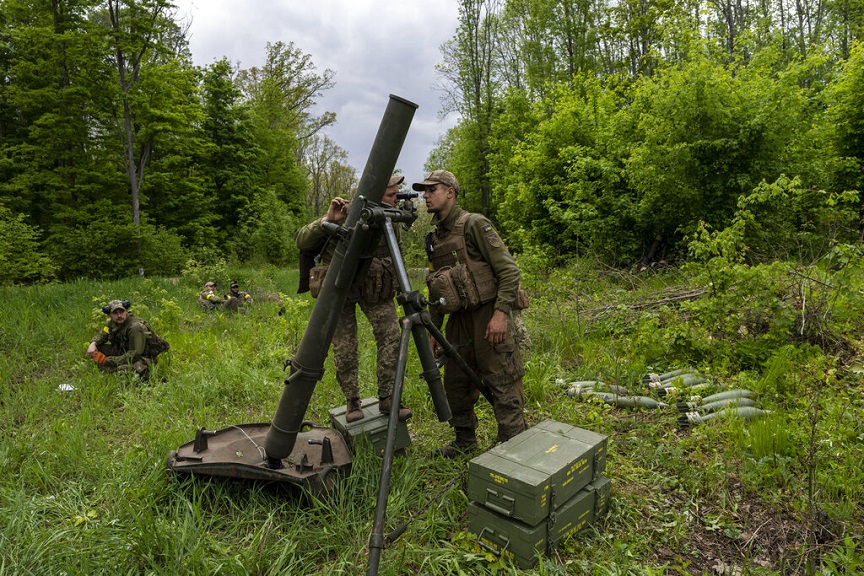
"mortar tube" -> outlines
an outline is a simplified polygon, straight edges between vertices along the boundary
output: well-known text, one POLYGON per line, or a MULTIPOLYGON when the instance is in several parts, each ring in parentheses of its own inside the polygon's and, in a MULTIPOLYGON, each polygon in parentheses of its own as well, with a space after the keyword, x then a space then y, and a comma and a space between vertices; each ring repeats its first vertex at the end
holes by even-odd
POLYGON ((343 227, 352 231, 350 239, 339 240, 326 277, 291 365, 291 374, 287 380, 264 443, 267 466, 281 468, 281 460, 291 454, 316 385, 324 372, 323 368, 345 300, 359 265, 357 258, 363 248, 373 245, 380 237, 381 232, 361 223, 359 218, 364 204, 357 199, 364 198, 373 203, 380 203, 396 163, 417 106, 410 101, 391 95, 358 186, 357 197, 352 203, 343 227))

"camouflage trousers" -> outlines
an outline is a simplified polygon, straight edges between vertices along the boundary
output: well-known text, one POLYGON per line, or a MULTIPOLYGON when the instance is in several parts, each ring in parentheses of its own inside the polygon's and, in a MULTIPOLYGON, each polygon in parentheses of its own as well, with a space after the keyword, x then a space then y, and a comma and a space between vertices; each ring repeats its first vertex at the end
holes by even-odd
MULTIPOLYGON (((450 314, 445 331, 446 339, 456 347, 460 355, 474 372, 484 381, 490 394, 497 425, 497 440, 504 442, 526 429, 524 417, 524 390, 522 378, 524 373, 519 346, 515 337, 515 327, 511 318, 508 322, 508 335, 504 342, 494 346, 485 341, 485 330, 494 311, 494 302, 489 302, 472 311, 450 314)), ((454 428, 476 430, 478 423, 474 408, 480 396, 480 391, 474 383, 452 359, 445 363, 444 387, 452 413, 450 423, 454 428)))
MULTIPOLYGON (((156 362, 156 358, 142 357, 135 360, 135 361, 117 366, 105 364, 98 365, 99 370, 108 373, 112 373, 117 372, 121 373, 128 372, 133 372, 144 378, 149 377, 149 369, 151 365, 156 362)), ((104 344, 97 347, 97 350, 109 357, 114 356, 121 356, 126 352, 110 344, 104 344)))
POLYGON ((358 378, 359 359, 358 348, 356 309, 357 304, 370 323, 377 347, 377 389, 379 398, 391 396, 393 388, 400 343, 400 331, 394 301, 390 299, 380 303, 372 304, 361 301, 357 303, 350 302, 344 305, 337 324, 333 340, 333 353, 336 370, 336 378, 346 398, 351 399, 360 397, 358 378))

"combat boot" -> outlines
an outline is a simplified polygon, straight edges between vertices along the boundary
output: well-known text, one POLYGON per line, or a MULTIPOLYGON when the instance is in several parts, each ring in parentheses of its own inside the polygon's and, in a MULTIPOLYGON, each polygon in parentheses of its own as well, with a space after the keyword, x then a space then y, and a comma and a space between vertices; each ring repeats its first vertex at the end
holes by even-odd
POLYGON ((478 443, 473 429, 469 428, 457 427, 455 440, 445 446, 437 448, 432 451, 432 457, 438 457, 452 459, 458 458, 460 456, 473 452, 477 447, 478 443))
MULTIPOLYGON (((379 412, 388 416, 392 407, 392 397, 389 396, 379 399, 379 412)), ((398 421, 406 421, 414 414, 411 410, 401 405, 400 404, 398 415, 398 421)))
POLYGON ((360 398, 352 398, 347 401, 345 418, 347 423, 358 421, 364 418, 364 414, 361 408, 360 398))

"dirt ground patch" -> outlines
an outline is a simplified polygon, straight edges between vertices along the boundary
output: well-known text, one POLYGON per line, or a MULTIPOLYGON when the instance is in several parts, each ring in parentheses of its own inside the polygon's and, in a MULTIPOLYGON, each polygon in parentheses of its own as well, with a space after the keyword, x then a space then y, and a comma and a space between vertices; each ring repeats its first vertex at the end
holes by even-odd
MULTIPOLYGON (((836 543, 836 537, 828 519, 815 522, 814 534, 809 535, 807 526, 787 511, 778 509, 754 498, 744 495, 739 484, 733 481, 728 487, 731 492, 740 496, 740 503, 734 512, 716 509, 710 505, 702 505, 686 541, 678 550, 657 549, 655 556, 657 565, 685 565, 690 574, 718 574, 734 576, 746 573, 748 568, 759 567, 782 574, 803 574, 808 558, 818 563, 820 552, 836 543), (734 524, 734 529, 718 527, 711 519, 722 514, 734 524)), ((668 498, 682 500, 681 504, 686 505, 681 495, 670 494, 668 498)))

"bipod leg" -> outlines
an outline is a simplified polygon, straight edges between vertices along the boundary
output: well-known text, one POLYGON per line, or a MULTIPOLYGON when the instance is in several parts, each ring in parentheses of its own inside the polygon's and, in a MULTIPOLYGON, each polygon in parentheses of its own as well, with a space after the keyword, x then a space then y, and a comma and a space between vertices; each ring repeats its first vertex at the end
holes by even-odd
POLYGON ((398 425, 399 408, 401 404, 401 395, 406 369, 408 348, 412 334, 411 326, 412 322, 410 318, 401 318, 402 332, 400 346, 399 361, 397 365, 392 396, 392 405, 388 421, 388 426, 384 451, 378 497, 373 527, 369 545, 369 563, 367 571, 367 576, 377 576, 381 554, 384 544, 384 526, 390 486, 390 480, 394 455, 396 434, 398 425))

